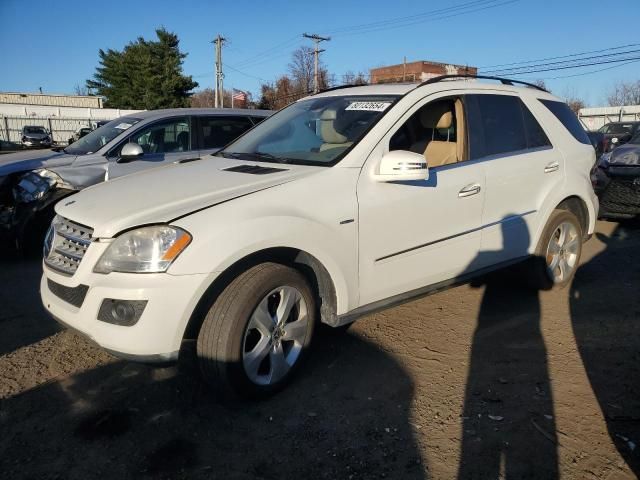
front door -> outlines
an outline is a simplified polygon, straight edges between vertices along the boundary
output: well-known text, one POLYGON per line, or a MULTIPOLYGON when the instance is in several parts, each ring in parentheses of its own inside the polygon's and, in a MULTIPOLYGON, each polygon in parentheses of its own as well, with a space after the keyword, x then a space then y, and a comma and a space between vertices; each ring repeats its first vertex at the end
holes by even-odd
POLYGON ((360 306, 365 305, 457 277, 473 269, 480 246, 482 209, 485 195, 485 174, 482 162, 467 162, 464 98, 438 98, 430 97, 412 108, 374 150, 367 161, 358 183, 360 306), (429 179, 424 181, 400 182, 377 182, 373 177, 382 155, 390 150, 408 150, 418 153, 424 153, 429 165, 429 179))
POLYGON ((191 121, 190 117, 174 117, 142 127, 130 135, 128 142, 138 143, 142 148, 144 153, 141 157, 133 161, 123 162, 119 160, 119 152, 114 152, 115 161, 109 161, 108 179, 111 179, 174 162, 198 158, 198 150, 191 147, 193 143, 192 136, 191 121))

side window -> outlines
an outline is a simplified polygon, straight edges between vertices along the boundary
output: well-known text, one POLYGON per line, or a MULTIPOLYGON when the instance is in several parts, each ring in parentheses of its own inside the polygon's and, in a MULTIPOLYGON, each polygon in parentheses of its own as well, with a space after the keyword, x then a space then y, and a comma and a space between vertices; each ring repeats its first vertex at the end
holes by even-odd
POLYGON ((549 100, 539 100, 546 108, 552 112, 577 141, 587 145, 591 145, 589 137, 576 116, 567 104, 562 102, 549 100))
POLYGON ((424 155, 429 144, 433 142, 448 142, 452 147, 456 145, 458 133, 455 99, 448 98, 428 103, 415 112, 392 136, 389 143, 389 150, 405 150, 424 155))
POLYGON ((253 123, 250 118, 241 116, 211 116, 200 118, 201 132, 203 143, 203 148, 219 148, 223 147, 238 137, 247 130, 253 127, 253 123))
POLYGON ((510 96, 498 95, 476 95, 477 103, 480 112, 484 136, 485 147, 483 156, 489 156, 527 149, 527 144, 519 98, 510 96))
POLYGON ((151 154, 170 153, 187 151, 191 150, 191 137, 189 119, 185 117, 179 117, 153 124, 133 134, 129 141, 140 145, 146 154, 151 154))
POLYGON ((521 100, 520 102, 523 116, 525 132, 527 139, 527 147, 531 149, 552 146, 547 136, 541 126, 527 107, 521 100))
POLYGON ((251 116, 253 117, 249 117, 255 126, 261 122, 267 118, 268 117, 255 116, 251 116))
POLYGON ((549 139, 536 119, 520 98, 513 96, 488 94, 486 95, 469 95, 467 99, 468 108, 469 128, 470 158, 475 159, 525 150, 551 146, 549 139))

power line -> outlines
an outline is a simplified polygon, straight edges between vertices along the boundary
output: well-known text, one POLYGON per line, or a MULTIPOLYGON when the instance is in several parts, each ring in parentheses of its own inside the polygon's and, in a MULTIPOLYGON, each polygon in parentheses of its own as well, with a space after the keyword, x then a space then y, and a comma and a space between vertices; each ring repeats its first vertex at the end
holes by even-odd
POLYGON ((631 60, 631 61, 612 66, 587 72, 583 72, 578 74, 574 74, 554 77, 549 77, 543 79, 545 80, 553 80, 567 78, 572 78, 572 77, 588 75, 597 73, 617 68, 640 61, 640 59, 635 60, 631 60))
POLYGON ((560 56, 550 57, 539 59, 516 62, 501 64, 477 67, 479 69, 491 69, 500 67, 504 67, 516 65, 521 65, 530 63, 541 62, 552 60, 574 57, 609 51, 617 50, 634 47, 640 46, 640 43, 636 43, 634 44, 630 44, 597 50, 571 54, 560 56))
MULTIPOLYGON (((508 75, 514 76, 518 76, 527 74, 570 69, 586 67, 607 64, 624 62, 628 61, 630 62, 640 60, 640 54, 639 56, 610 60, 602 60, 602 61, 586 63, 570 65, 552 67, 548 68, 536 68, 525 71, 506 73, 508 75)), ((492 75, 505 75, 505 74, 498 72, 490 72, 492 75)), ((481 72, 484 74, 489 72, 481 72)))
POLYGON ((576 63, 605 58, 612 58, 627 55, 638 54, 640 49, 635 49, 622 52, 613 53, 602 55, 595 55, 567 60, 543 63, 533 64, 517 67, 505 68, 493 70, 483 70, 483 73, 500 74, 519 73, 519 71, 528 70, 534 68, 547 67, 551 67, 555 65, 567 66, 576 63))
POLYGON ((433 10, 423 12, 412 15, 393 18, 379 21, 336 28, 332 30, 328 30, 328 33, 334 34, 338 34, 346 32, 353 32, 359 30, 375 29, 385 27, 392 25, 403 24, 407 22, 412 23, 418 23, 422 21, 427 20, 434 16, 451 13, 457 10, 463 10, 480 6, 485 6, 502 0, 475 0, 473 1, 433 10))

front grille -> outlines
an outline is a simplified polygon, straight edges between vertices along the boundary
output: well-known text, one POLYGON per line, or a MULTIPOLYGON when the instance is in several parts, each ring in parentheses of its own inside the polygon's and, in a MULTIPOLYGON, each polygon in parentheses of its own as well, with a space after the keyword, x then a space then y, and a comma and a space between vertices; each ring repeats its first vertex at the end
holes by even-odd
POLYGON ((91 242, 91 238, 93 233, 93 229, 70 221, 64 218, 57 217, 54 221, 45 241, 45 263, 51 268, 59 272, 70 276, 74 274, 78 268, 91 242))
POLYGON ((636 182, 634 178, 614 177, 602 196, 601 200, 602 208, 614 208, 616 212, 623 213, 635 213, 640 207, 640 184, 636 182))
POLYGON ((88 291, 89 287, 85 285, 79 285, 76 287, 69 287, 61 285, 47 278, 47 284, 50 291, 56 296, 66 302, 78 308, 81 307, 88 291))

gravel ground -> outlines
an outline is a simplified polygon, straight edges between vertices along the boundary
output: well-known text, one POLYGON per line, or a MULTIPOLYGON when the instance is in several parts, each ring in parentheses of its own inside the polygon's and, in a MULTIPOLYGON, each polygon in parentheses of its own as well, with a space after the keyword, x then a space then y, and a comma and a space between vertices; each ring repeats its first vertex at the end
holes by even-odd
POLYGON ((640 476, 640 228, 636 225, 599 222, 598 235, 585 245, 583 263, 570 289, 537 293, 516 288, 510 274, 497 274, 360 320, 346 334, 319 334, 304 369, 289 388, 267 401, 226 403, 215 398, 199 380, 194 363, 185 359, 176 367, 158 369, 119 361, 70 331, 64 331, 43 313, 37 292, 40 262, 0 259, 0 470, 2 478, 123 479, 133 478, 312 479, 514 478, 625 479, 640 476))

